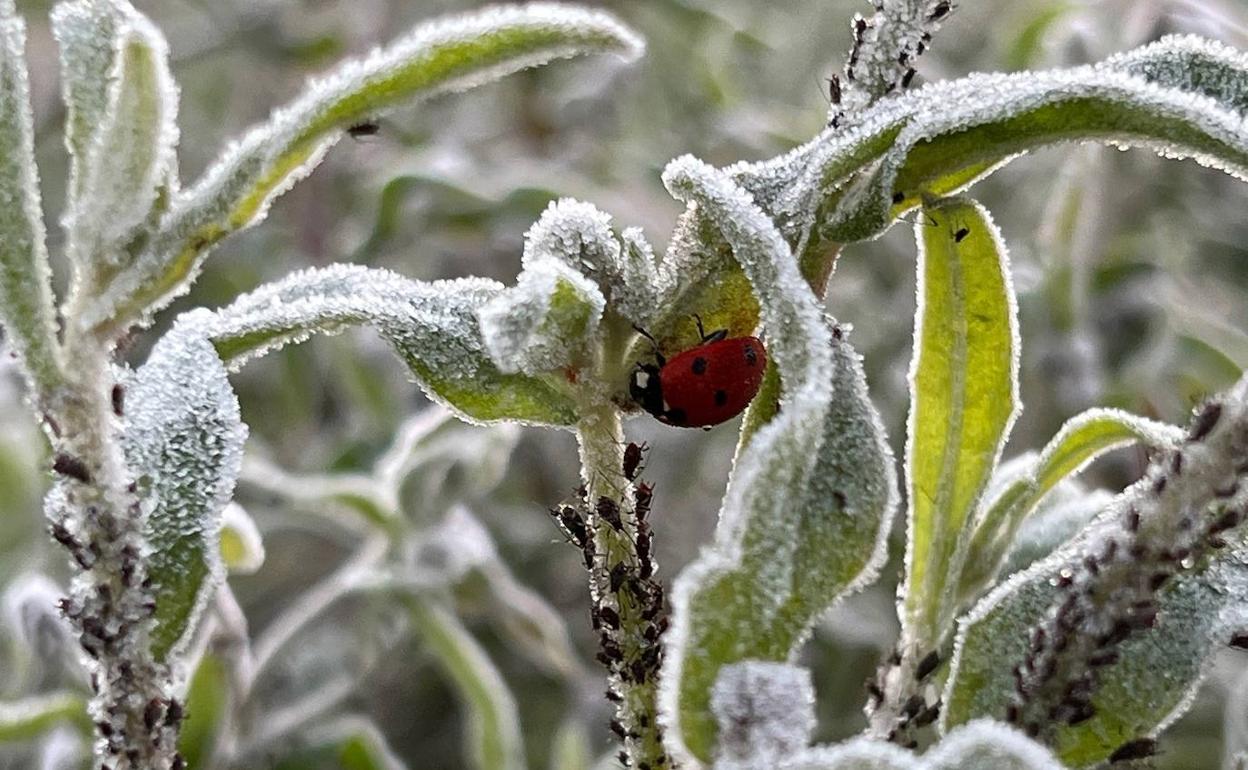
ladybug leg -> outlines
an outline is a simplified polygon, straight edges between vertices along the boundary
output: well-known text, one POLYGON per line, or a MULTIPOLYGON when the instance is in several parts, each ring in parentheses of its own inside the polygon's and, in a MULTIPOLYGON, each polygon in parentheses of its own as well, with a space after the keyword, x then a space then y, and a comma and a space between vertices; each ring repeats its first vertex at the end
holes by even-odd
POLYGON ((666 361, 659 349, 656 339, 648 332, 635 323, 631 325, 634 330, 648 340, 652 344, 653 350, 657 363, 660 368, 665 365, 666 361))

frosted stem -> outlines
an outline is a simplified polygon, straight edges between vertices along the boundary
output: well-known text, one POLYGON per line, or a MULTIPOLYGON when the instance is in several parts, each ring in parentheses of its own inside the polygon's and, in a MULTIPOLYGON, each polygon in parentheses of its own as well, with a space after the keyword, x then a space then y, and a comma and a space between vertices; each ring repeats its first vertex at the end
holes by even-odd
POLYGON ((674 766, 664 749, 657 707, 657 676, 662 657, 661 635, 667 624, 662 588, 651 577, 655 567, 648 541, 648 526, 637 514, 632 484, 622 473, 625 444, 619 413, 611 403, 602 400, 584 409, 577 431, 585 492, 583 507, 593 544, 587 548, 593 623, 601 634, 599 659, 609 670, 609 697, 617 707, 611 729, 623 740, 629 766, 665 770, 674 766))
POLYGON ((71 332, 66 339, 67 381, 58 404, 55 470, 62 476, 63 505, 50 505, 48 510, 54 535, 68 550, 79 568, 63 610, 72 623, 84 652, 94 691, 89 711, 96 728, 95 768, 165 770, 182 766, 176 750, 181 708, 174 705, 170 670, 153 657, 149 636, 155 604, 146 580, 143 516, 125 465, 114 424, 112 391, 113 383, 106 346, 96 338, 71 332))
POLYGON ((853 21, 853 42, 844 70, 843 81, 837 75, 832 78, 832 105, 829 115, 829 124, 836 127, 853 120, 853 115, 886 95, 904 90, 909 86, 916 73, 914 66, 917 60, 930 46, 932 36, 955 6, 951 0, 872 0, 877 12, 869 19, 857 14, 853 21))

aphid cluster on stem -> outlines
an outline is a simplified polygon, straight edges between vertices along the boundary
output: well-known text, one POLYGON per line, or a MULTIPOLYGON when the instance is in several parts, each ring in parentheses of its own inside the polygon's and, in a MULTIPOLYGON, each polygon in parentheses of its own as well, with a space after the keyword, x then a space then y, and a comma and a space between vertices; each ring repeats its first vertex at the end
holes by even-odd
POLYGON ((929 700, 929 685, 933 675, 942 663, 940 652, 933 650, 921 657, 908 674, 902 667, 903 657, 899 650, 894 650, 877 671, 874 677, 867 679, 866 687, 869 697, 867 712, 874 714, 883 704, 887 696, 885 688, 894 693, 909 693, 898 698, 900 705, 883 736, 888 741, 913 750, 920 744, 914 736, 916 730, 929 726, 939 717, 941 706, 939 698, 933 697, 929 700))
MULTIPOLYGON (((1034 737, 1050 738, 1057 725, 1081 724, 1097 715, 1093 702, 1101 671, 1121 661, 1121 644, 1133 635, 1155 626, 1161 611, 1158 595, 1176 575, 1194 569, 1216 551, 1227 546, 1223 534, 1242 523, 1248 501, 1240 493, 1240 476, 1246 471, 1226 459, 1214 460, 1222 469, 1205 468, 1205 476, 1189 483, 1184 469, 1197 460, 1207 466, 1219 455, 1196 446, 1211 439, 1224 407, 1212 402, 1195 414, 1186 442, 1156 457, 1145 477, 1128 494, 1117 520, 1106 522, 1096 536, 1087 538, 1078 557, 1058 572, 1052 583, 1056 595, 1046 620, 1032 629, 1027 653, 1013 669, 1015 691, 1004 717, 1034 737), (1218 472, 1229 475, 1224 485, 1210 487, 1209 478, 1218 472), (1188 454, 1197 451, 1205 452, 1203 457, 1188 454)), ((1110 762, 1133 760, 1152 754, 1153 739, 1142 737, 1122 745, 1111 755, 1110 762)), ((1238 439, 1248 446, 1248 436, 1238 439)))
POLYGON ((653 699, 663 655, 662 637, 668 626, 664 588, 653 578, 655 570, 649 515, 654 490, 640 479, 646 445, 630 443, 624 449, 620 477, 632 488, 632 511, 623 509, 614 497, 603 495, 592 497, 584 487, 578 489, 578 505, 562 505, 550 513, 567 539, 581 551, 591 584, 590 624, 598 636, 597 660, 610 672, 606 698, 616 705, 616 714, 608 727, 627 745, 620 758, 626 767, 631 767, 635 757, 639 770, 661 770, 670 766, 668 758, 659 745, 658 753, 629 750, 633 745, 643 739, 642 732, 654 735, 657 728, 642 700, 653 699))

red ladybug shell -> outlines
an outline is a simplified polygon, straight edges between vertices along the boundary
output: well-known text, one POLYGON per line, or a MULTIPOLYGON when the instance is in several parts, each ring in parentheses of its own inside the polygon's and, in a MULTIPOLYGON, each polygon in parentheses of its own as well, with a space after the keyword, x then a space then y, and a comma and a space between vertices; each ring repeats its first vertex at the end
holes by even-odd
POLYGON ((682 427, 708 427, 729 420, 742 412, 758 392, 765 372, 767 360, 764 345, 758 338, 750 336, 712 340, 685 351, 662 363, 661 367, 639 365, 629 389, 641 406, 665 424, 682 427))

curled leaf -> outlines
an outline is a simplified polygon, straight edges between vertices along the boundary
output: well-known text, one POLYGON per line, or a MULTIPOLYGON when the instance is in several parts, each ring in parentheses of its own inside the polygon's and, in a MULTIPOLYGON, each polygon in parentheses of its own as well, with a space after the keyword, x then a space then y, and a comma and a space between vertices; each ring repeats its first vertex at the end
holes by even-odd
POLYGON ((725 498, 714 544, 677 578, 674 590, 674 624, 661 682, 661 705, 669 725, 668 746, 683 759, 710 761, 717 729, 710 706, 710 692, 723 666, 749 659, 785 662, 816 620, 839 598, 872 578, 882 559, 896 492, 891 459, 879 420, 868 398, 858 357, 834 326, 830 331, 784 239, 751 199, 727 177, 687 157, 673 162, 664 176, 675 195, 692 201, 719 225, 755 289, 784 394, 784 409, 743 439, 725 498))
POLYGON ((478 325, 477 312, 502 292, 503 286, 485 279, 415 282, 384 270, 348 265, 338 265, 320 269, 300 271, 248 294, 210 315, 195 318, 203 334, 211 339, 228 366, 236 368, 256 356, 318 333, 336 333, 353 326, 372 326, 393 346, 426 392, 472 422, 507 421, 562 426, 575 423, 575 410, 561 375, 542 377, 503 373, 488 355, 478 325))
POLYGON ((605 299, 595 284, 575 269, 558 260, 549 258, 531 260, 525 266, 514 288, 504 290, 477 311, 482 338, 492 360, 503 373, 540 374, 576 365, 581 362, 589 341, 593 338, 605 307, 605 299))

